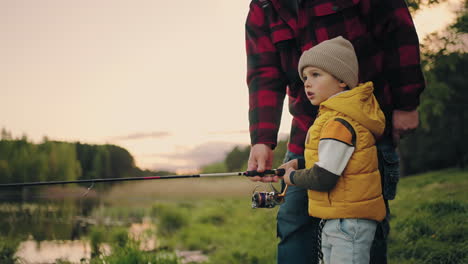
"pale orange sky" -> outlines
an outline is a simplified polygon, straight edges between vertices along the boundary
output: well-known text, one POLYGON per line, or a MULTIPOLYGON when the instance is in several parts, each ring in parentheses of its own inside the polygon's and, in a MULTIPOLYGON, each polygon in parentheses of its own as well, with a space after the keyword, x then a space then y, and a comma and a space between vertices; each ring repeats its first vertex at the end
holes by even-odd
MULTIPOLYGON (((127 148, 135 158, 138 166, 143 168, 180 170, 197 168, 202 164, 222 159, 225 152, 237 144, 249 144, 247 111, 248 95, 245 79, 246 63, 244 43, 244 24, 250 0, 161 1, 155 0, 0 0, 0 126, 10 131, 16 137, 26 134, 32 140, 39 143, 44 136, 55 140, 78 141, 96 144, 111 143, 127 148)), ((418 12, 414 18, 420 39, 426 34, 442 28, 454 19, 449 5, 443 4, 438 7, 418 12)), ((285 110, 280 133, 289 133, 290 115, 285 110)))

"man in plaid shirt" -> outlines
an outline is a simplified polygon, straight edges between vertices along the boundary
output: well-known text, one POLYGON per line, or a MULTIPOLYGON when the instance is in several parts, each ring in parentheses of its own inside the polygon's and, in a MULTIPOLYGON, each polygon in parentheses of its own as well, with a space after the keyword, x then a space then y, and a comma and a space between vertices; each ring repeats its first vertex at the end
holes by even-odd
MULTIPOLYGON (((247 81, 249 89, 249 115, 251 142, 252 146, 247 170, 263 171, 272 167, 273 150, 277 143, 277 137, 285 95, 289 97, 289 110, 293 118, 285 161, 303 156, 305 136, 317 113, 317 108, 310 104, 304 92, 303 84, 297 72, 298 62, 302 52, 325 40, 341 36, 351 41, 356 51, 359 62, 359 82, 373 81, 375 89, 374 93, 386 117, 386 130, 382 139, 378 142, 379 166, 381 171, 383 191, 387 205, 387 219, 389 215, 388 200, 394 199, 399 176, 398 165, 398 157, 395 147, 401 135, 416 128, 418 124, 418 113, 416 109, 419 104, 419 96, 424 89, 425 83, 420 64, 419 43, 412 19, 404 0, 252 0, 246 23, 246 47, 248 63, 247 81)), ((290 185, 286 197, 286 201, 280 208, 278 214, 278 235, 281 240, 278 246, 278 263, 317 263, 317 229, 319 220, 309 216, 307 212, 307 190, 290 185)), ((386 240, 389 230, 388 219, 379 225, 371 252, 371 263, 380 264, 386 263, 386 240)))

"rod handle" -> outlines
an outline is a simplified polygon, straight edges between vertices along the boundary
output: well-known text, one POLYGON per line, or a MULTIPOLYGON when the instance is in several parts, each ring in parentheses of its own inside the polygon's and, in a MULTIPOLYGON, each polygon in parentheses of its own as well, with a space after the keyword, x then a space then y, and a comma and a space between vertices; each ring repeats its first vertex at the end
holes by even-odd
POLYGON ((244 176, 251 177, 258 176, 262 177, 267 176, 275 176, 273 175, 280 176, 284 176, 285 172, 285 169, 279 168, 281 169, 267 170, 263 171, 265 172, 258 172, 254 170, 255 171, 248 171, 244 172, 244 176))

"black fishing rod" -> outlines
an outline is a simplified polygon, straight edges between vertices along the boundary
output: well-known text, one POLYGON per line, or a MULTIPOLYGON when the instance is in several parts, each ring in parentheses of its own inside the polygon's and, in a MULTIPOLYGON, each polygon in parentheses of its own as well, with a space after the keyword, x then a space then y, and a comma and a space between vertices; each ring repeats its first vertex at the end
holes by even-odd
POLYGON ((284 169, 275 169, 273 170, 267 170, 261 173, 254 171, 237 172, 219 173, 202 174, 186 175, 179 175, 157 176, 134 177, 120 178, 109 178, 76 180, 68 181, 52 181, 32 182, 16 183, 0 184, 0 188, 5 187, 23 187, 34 186, 49 185, 72 184, 88 183, 115 182, 129 181, 150 180, 179 179, 184 178, 216 177, 237 176, 245 176, 249 177, 258 176, 282 176, 286 173, 284 169))

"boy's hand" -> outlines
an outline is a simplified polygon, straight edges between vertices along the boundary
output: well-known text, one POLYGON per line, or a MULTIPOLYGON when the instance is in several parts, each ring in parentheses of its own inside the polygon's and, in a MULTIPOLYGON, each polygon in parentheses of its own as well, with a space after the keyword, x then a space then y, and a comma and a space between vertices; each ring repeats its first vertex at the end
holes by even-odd
POLYGON ((295 169, 291 167, 289 167, 286 171, 284 177, 283 175, 283 179, 287 185, 295 185, 291 183, 290 179, 290 175, 292 171, 295 171, 295 169))
POLYGON ((287 169, 291 168, 295 170, 298 169, 298 160, 296 159, 292 160, 290 160, 290 161, 283 164, 278 168, 284 168, 282 169, 289 170, 287 169))
POLYGON ((285 175, 281 176, 267 176, 261 177, 257 176, 255 177, 251 177, 252 182, 253 181, 272 182, 277 182, 281 179, 285 179, 285 176, 288 175, 288 180, 286 183, 290 185, 292 185, 289 180, 289 176, 290 172, 297 169, 298 165, 298 161, 299 160, 295 159, 280 165, 282 166, 278 167, 286 170, 285 175))

